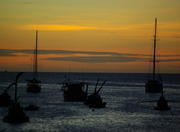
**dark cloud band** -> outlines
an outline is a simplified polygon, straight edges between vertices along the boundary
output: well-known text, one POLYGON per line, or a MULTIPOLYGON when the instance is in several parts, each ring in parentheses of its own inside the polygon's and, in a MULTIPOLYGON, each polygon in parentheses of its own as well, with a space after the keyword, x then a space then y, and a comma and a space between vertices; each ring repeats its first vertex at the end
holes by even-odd
MULTIPOLYGON (((80 62, 99 63, 118 62, 132 62, 136 61, 147 62, 151 60, 151 56, 153 55, 143 54, 135 54, 127 53, 111 52, 107 52, 89 51, 81 51, 63 50, 38 50, 38 54, 51 54, 60 55, 64 55, 65 54, 70 56, 66 57, 49 57, 45 58, 45 60, 60 61, 69 61, 80 62), (74 54, 83 54, 80 56, 74 56, 74 54), (85 56, 82 56, 83 55, 85 56)), ((0 49, 0 56, 17 56, 17 53, 32 54, 33 54, 34 51, 30 49, 0 49)), ((160 62, 175 62, 180 61, 180 59, 179 58, 177 59, 170 58, 168 59, 161 59, 160 62)), ((162 57, 180 57, 180 55, 161 55, 162 57)))

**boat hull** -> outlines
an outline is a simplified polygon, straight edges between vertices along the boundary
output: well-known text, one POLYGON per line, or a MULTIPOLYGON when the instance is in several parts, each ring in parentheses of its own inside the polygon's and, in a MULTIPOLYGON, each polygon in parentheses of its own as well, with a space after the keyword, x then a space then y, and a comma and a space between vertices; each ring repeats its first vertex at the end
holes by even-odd
POLYGON ((9 106, 12 102, 11 97, 6 93, 4 93, 0 95, 0 107, 5 107, 9 106))
POLYGON ((163 95, 164 94, 162 94, 159 99, 157 103, 157 106, 153 109, 157 110, 162 111, 170 110, 170 107, 168 106, 168 102, 163 95))
POLYGON ((87 96, 87 92, 83 90, 85 88, 85 84, 83 83, 74 83, 70 84, 66 83, 64 84, 63 85, 63 90, 64 94, 63 92, 64 97, 64 101, 69 101, 73 102, 73 101, 77 102, 81 102, 86 100, 87 96))
POLYGON ((28 80, 27 85, 27 92, 36 93, 42 92, 41 91, 41 85, 40 84, 41 82, 35 79, 31 80, 28 80))
POLYGON ((86 100, 85 103, 87 105, 91 108, 105 108, 106 104, 106 102, 103 102, 102 99, 99 94, 91 94, 93 95, 89 95, 86 100))
POLYGON ((21 104, 14 104, 16 103, 12 104, 13 105, 9 107, 9 109, 8 113, 3 119, 4 122, 11 123, 19 123, 28 122, 29 121, 29 117, 27 116, 26 115, 23 111, 23 108, 19 105, 21 104))

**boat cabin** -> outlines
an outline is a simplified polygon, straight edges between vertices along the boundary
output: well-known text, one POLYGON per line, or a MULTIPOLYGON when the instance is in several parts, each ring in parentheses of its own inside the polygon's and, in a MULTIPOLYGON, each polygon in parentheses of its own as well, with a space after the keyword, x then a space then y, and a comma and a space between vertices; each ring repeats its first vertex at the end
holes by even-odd
POLYGON ((78 83, 66 82, 68 83, 63 83, 62 90, 63 88, 63 90, 64 101, 85 101, 86 97, 87 97, 88 85, 89 84, 82 82, 78 83))
POLYGON ((27 92, 38 93, 41 91, 41 81, 38 80, 34 78, 31 80, 27 80, 27 92))

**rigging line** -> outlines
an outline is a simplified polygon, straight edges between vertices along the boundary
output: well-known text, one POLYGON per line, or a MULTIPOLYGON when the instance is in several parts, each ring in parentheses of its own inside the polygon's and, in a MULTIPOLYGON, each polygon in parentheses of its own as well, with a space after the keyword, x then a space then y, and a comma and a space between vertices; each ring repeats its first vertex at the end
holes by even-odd
MULTIPOLYGON (((151 54, 150 52, 151 57, 148 59, 148 70, 147 79, 153 78, 152 77, 152 73, 153 71, 152 66, 153 58, 152 60, 153 56, 153 47, 154 47, 152 43, 153 40, 151 38, 149 42, 150 43, 149 46, 150 44, 149 49, 152 49, 150 50, 151 54)), ((151 35, 151 37, 152 37, 152 36, 151 35)))
MULTIPOLYGON (((160 47, 161 49, 160 42, 157 47, 158 51, 157 49, 157 73, 160 74, 160 59, 161 61, 160 57, 161 59, 160 55, 161 51, 160 53, 160 47)), ((160 41, 159 38, 158 41, 160 41)))

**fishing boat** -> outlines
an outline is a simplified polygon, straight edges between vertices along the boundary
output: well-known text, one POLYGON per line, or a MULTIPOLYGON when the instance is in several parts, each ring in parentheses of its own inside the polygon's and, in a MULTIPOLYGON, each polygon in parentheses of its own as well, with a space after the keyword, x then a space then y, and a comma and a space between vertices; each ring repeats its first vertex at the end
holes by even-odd
POLYGON ((97 91, 97 88, 99 80, 97 80, 97 81, 94 92, 88 96, 85 102, 83 102, 91 108, 104 108, 106 106, 106 102, 103 102, 101 96, 100 97, 100 92, 106 81, 104 81, 99 89, 97 91))
POLYGON ((154 39, 154 43, 153 48, 154 46, 153 50, 154 48, 153 53, 153 66, 152 79, 147 81, 145 85, 145 92, 148 93, 160 93, 162 90, 162 82, 156 79, 156 48, 157 44, 156 40, 157 28, 157 18, 155 18, 155 30, 154 39))
POLYGON ((41 82, 38 78, 38 31, 36 31, 36 41, 34 53, 33 68, 33 79, 29 80, 27 80, 27 92, 35 93, 39 93, 41 90, 41 82))
POLYGON ((64 98, 64 101, 76 101, 78 102, 85 101, 86 97, 87 99, 88 84, 84 82, 78 82, 66 81, 68 82, 63 82, 62 85, 63 94, 64 98))
POLYGON ((29 121, 29 117, 25 114, 22 107, 21 108, 19 101, 18 103, 17 91, 18 85, 18 81, 19 77, 24 73, 20 72, 22 73, 18 73, 16 77, 15 82, 12 84, 15 85, 14 99, 12 103, 9 108, 8 113, 3 119, 4 122, 11 123, 21 123, 29 121))

